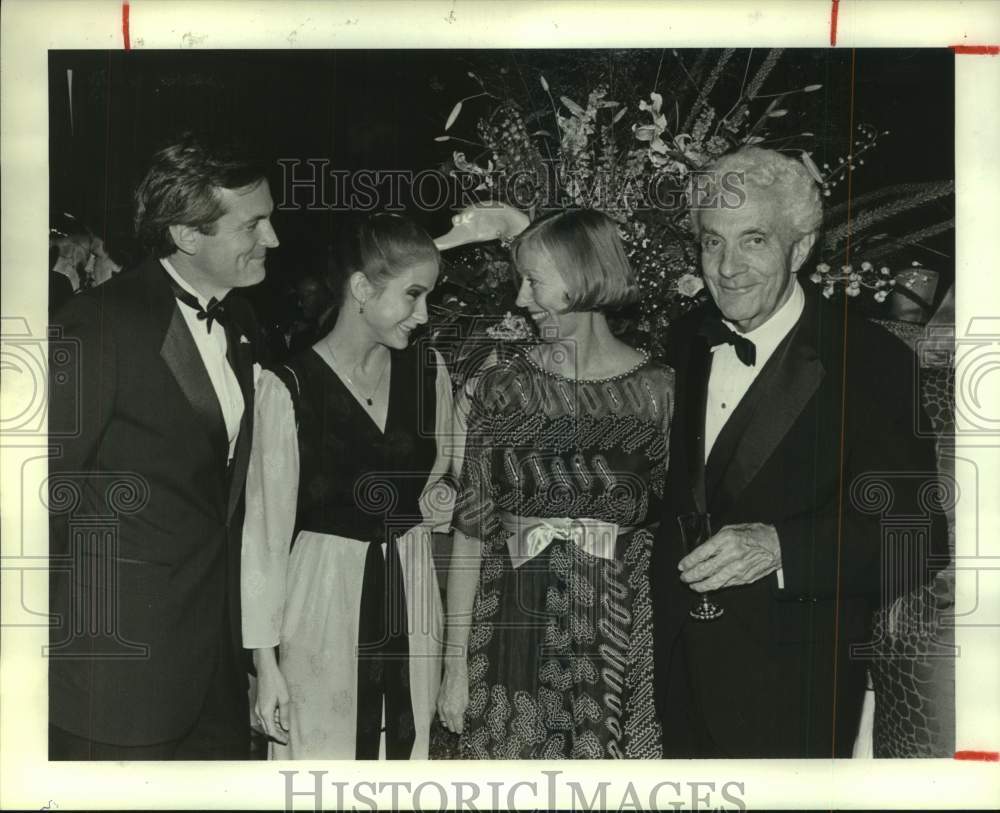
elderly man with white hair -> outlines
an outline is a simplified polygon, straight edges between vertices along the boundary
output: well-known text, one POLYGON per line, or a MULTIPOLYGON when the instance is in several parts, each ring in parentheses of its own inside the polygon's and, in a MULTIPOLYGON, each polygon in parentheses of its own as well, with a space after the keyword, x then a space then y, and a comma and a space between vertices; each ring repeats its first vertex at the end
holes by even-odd
POLYGON ((723 157, 693 184, 692 226, 700 245, 703 277, 712 301, 672 325, 669 362, 677 371, 677 404, 671 431, 670 465, 652 571, 656 646, 656 699, 667 757, 850 757, 861 717, 866 662, 856 655, 869 640, 872 612, 945 564, 947 540, 943 514, 926 501, 936 477, 933 441, 915 432, 918 403, 912 355, 903 344, 864 318, 856 304, 834 304, 801 287, 796 277, 812 250, 822 223, 821 193, 803 163, 776 152, 750 146, 723 157), (895 534, 857 493, 866 482, 891 498, 894 512, 927 513, 926 534, 895 534))

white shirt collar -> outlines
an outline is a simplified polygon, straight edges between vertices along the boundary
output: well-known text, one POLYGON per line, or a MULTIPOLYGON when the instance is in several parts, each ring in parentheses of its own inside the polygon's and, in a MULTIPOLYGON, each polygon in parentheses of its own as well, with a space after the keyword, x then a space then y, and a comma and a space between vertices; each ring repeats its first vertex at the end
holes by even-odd
POLYGON ((160 263, 167 272, 182 289, 196 297, 202 308, 207 308, 208 301, 184 279, 180 275, 172 265, 167 258, 160 258, 160 263))
MULTIPOLYGON (((755 344, 758 348, 767 347, 774 349, 792 329, 802 314, 805 303, 804 293, 797 279, 793 283, 792 292, 787 301, 767 320, 757 327, 741 335, 755 344)), ((723 320, 725 324, 735 331, 737 327, 727 320, 723 320)))

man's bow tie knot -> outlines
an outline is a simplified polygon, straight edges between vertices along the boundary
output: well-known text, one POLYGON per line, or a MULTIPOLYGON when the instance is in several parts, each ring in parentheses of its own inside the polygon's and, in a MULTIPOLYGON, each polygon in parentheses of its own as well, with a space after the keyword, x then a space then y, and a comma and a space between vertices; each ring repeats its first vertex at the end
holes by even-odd
POLYGON ((708 341, 711 348, 723 344, 732 344, 738 359, 746 366, 751 367, 756 365, 756 348, 753 342, 730 328, 717 316, 705 318, 698 332, 708 341))
POLYGON ((224 303, 213 296, 208 302, 207 307, 202 308, 199 303, 195 300, 195 304, 197 312, 197 318, 206 322, 207 330, 210 334, 213 322, 214 321, 225 326, 226 312, 224 303))
POLYGON ((196 311, 198 320, 206 322, 207 331, 210 335, 213 322, 226 326, 227 313, 224 302, 214 297, 209 300, 206 307, 202 307, 196 296, 184 289, 168 274, 167 280, 175 297, 181 302, 196 311))

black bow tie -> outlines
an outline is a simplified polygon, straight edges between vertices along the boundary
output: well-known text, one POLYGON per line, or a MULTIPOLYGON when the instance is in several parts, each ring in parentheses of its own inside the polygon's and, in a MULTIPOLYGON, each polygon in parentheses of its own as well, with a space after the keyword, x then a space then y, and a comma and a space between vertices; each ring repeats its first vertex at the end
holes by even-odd
POLYGON ((717 316, 708 316, 703 321, 698 333, 706 339, 711 347, 723 344, 732 344, 738 359, 746 366, 751 367, 756 365, 756 348, 753 342, 730 328, 717 316))
POLYGON ((196 296, 180 287, 170 274, 166 274, 169 283, 173 293, 176 298, 196 311, 198 319, 206 322, 207 331, 210 335, 213 321, 225 326, 227 316, 225 306, 223 302, 214 297, 209 300, 206 307, 202 307, 196 296))

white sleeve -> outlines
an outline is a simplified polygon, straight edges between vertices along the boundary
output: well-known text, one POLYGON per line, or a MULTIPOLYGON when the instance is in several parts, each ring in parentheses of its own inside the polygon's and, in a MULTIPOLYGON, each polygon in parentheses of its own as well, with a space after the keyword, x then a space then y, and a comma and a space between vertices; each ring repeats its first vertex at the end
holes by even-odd
POLYGON ((241 559, 242 632, 244 648, 251 649, 272 647, 278 645, 283 616, 288 562, 295 522, 299 471, 299 452, 294 410, 290 395, 282 381, 270 371, 263 371, 256 386, 253 440, 246 482, 246 502, 241 559))
POLYGON ((451 390, 451 380, 443 359, 435 349, 434 354, 437 363, 435 436, 437 445, 437 455, 426 486, 420 500, 421 513, 433 532, 446 533, 450 531, 455 499, 454 477, 458 474, 454 470, 456 453, 453 426, 453 402, 451 390))

